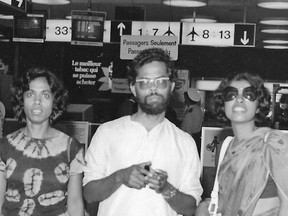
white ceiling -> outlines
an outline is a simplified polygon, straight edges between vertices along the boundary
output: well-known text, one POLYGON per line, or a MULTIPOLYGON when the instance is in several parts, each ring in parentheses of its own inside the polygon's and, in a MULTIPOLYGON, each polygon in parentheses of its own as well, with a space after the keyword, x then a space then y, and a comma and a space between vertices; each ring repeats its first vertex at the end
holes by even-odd
MULTIPOLYGON (((259 24, 259 20, 264 17, 288 17, 288 10, 276 10, 259 8, 256 4, 257 0, 208 0, 208 5, 204 7, 196 8, 171 7, 162 4, 162 0, 71 0, 71 4, 67 5, 50 6, 37 4, 32 4, 32 10, 46 10, 50 19, 64 19, 66 15, 70 14, 72 10, 86 10, 89 8, 93 10, 103 11, 107 12, 107 20, 115 20, 115 8, 120 6, 131 7, 143 7, 145 11, 145 21, 178 21, 185 16, 192 15, 194 11, 198 15, 202 15, 211 16, 217 19, 218 22, 225 23, 238 23, 242 22, 249 23, 256 23, 256 45, 260 47, 261 45, 262 38, 267 36, 260 33, 259 30, 264 27, 259 24)), ((0 20, 0 25, 10 27, 13 22, 5 20, 0 20)))

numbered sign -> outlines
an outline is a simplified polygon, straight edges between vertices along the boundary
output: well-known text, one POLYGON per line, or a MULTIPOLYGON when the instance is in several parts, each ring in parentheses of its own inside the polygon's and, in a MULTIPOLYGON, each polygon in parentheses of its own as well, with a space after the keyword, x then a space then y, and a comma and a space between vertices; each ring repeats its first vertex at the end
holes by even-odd
POLYGON ((26 10, 26 6, 27 8, 26 3, 27 5, 27 0, 0 0, 0 2, 3 2, 16 8, 19 9, 23 10, 24 13, 26 10))
POLYGON ((67 42, 71 42, 71 20, 54 20, 48 19, 46 22, 46 41, 52 41, 67 42))
POLYGON ((193 45, 215 46, 232 46, 234 42, 234 24, 219 24, 213 25, 215 24, 191 23, 183 23, 182 40, 182 44, 193 45))
POLYGON ((131 35, 144 36, 177 36, 177 37, 179 41, 180 31, 180 22, 147 22, 137 21, 133 21, 132 24, 132 31, 131 35))
POLYGON ((214 46, 255 46, 255 24, 241 24, 241 25, 229 23, 183 23, 182 32, 182 44, 191 45, 214 46))

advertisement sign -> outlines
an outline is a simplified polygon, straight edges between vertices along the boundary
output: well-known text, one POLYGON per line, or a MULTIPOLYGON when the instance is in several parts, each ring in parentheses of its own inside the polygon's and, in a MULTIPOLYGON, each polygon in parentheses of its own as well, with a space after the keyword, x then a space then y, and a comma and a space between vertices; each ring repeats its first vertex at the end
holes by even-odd
POLYGON ((231 128, 210 127, 202 127, 201 149, 201 163, 203 167, 215 167, 215 161, 216 151, 219 150, 219 144, 221 144, 227 136, 233 136, 233 133, 231 128))

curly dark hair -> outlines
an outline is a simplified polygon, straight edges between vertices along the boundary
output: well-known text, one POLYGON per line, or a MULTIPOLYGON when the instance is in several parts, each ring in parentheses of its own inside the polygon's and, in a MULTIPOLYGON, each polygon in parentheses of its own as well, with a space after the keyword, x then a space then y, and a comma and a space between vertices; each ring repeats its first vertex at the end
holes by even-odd
POLYGON ((220 119, 225 122, 229 122, 229 119, 226 117, 224 109, 224 104, 223 91, 226 87, 230 85, 232 81, 238 81, 245 80, 250 83, 252 87, 256 88, 258 95, 257 99, 259 103, 258 108, 259 112, 256 113, 255 118, 256 122, 261 123, 262 123, 266 120, 266 116, 267 116, 270 110, 271 100, 271 95, 269 91, 264 85, 264 83, 263 79, 259 76, 248 72, 245 72, 241 73, 234 73, 223 79, 217 89, 215 90, 214 95, 214 107, 217 118, 220 119))
POLYGON ((170 80, 173 81, 176 79, 176 73, 174 63, 171 59, 167 52, 160 48, 147 48, 149 49, 142 50, 133 60, 131 64, 128 68, 128 81, 129 85, 134 85, 138 74, 138 69, 144 65, 148 63, 150 63, 154 61, 164 62, 166 66, 167 70, 167 72, 169 75, 170 80))
POLYGON ((64 87, 62 83, 55 74, 54 74, 49 70, 45 68, 37 67, 32 67, 18 79, 13 81, 11 91, 12 95, 11 102, 16 118, 21 122, 26 122, 26 115, 24 109, 24 93, 29 90, 29 86, 30 82, 37 78, 42 77, 46 78, 47 81, 53 95, 53 101, 52 112, 49 119, 51 124, 59 117, 62 115, 66 108, 67 103, 68 99, 68 91, 64 87))

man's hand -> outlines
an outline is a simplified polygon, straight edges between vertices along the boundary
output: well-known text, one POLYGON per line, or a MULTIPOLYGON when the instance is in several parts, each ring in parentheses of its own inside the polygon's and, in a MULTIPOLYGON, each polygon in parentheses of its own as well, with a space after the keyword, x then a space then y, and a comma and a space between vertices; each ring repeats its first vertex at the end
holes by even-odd
POLYGON ((149 187, 154 190, 158 193, 162 193, 166 188, 168 184, 167 180, 168 176, 167 172, 159 169, 155 170, 154 170, 151 168, 150 167, 150 172, 147 177, 149 183, 149 187))
POLYGON ((147 177, 146 177, 149 173, 149 171, 148 171, 144 168, 146 165, 151 166, 151 162, 146 162, 144 163, 133 165, 127 168, 123 169, 118 172, 118 176, 119 176, 121 182, 128 187, 137 189, 141 189, 145 187, 148 183, 147 177))

